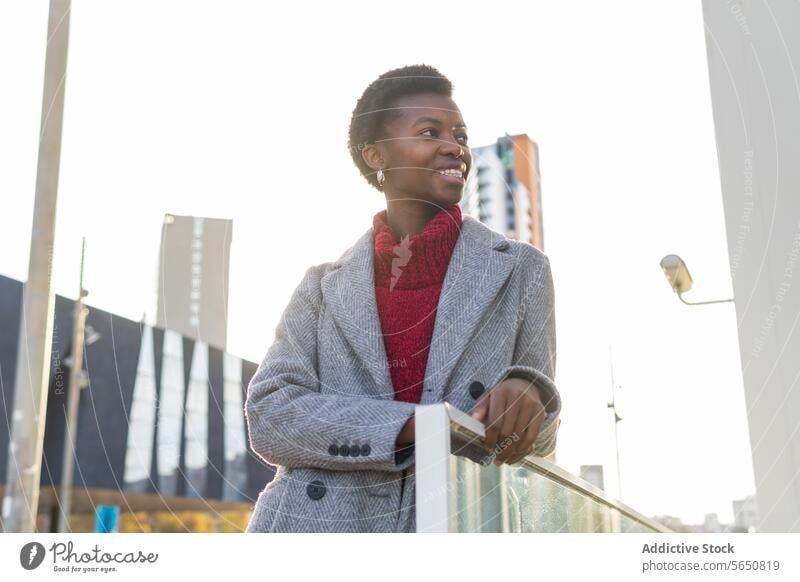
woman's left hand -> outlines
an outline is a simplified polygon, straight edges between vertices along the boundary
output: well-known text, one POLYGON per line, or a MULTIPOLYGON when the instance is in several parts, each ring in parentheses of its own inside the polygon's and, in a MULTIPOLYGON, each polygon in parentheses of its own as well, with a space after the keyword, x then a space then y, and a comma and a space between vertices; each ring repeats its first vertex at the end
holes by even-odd
POLYGON ((510 378, 501 382, 482 395, 470 412, 471 416, 486 425, 485 438, 486 449, 489 454, 497 453, 494 462, 497 466, 503 463, 514 464, 532 452, 535 441, 545 417, 545 408, 538 389, 532 382, 521 378, 510 378))

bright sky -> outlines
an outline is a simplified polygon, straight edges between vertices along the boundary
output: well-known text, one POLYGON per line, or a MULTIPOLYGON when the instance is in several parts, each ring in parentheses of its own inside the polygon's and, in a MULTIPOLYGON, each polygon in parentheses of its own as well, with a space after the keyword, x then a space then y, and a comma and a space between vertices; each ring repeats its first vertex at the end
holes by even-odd
MULTIPOLYGON (((607 492, 617 493, 611 397, 611 352, 617 393, 623 501, 647 515, 675 515, 690 523, 701 523, 705 513, 717 512, 724 523, 732 520, 731 501, 755 492, 733 303, 686 307, 671 291, 658 263, 665 254, 680 254, 696 281, 689 301, 732 297, 700 3, 673 3, 669 7, 639 2, 493 2, 493 6, 409 1, 402 5, 374 3, 300 3, 73 0, 53 277, 56 293, 76 296, 81 236, 87 237, 85 277, 89 304, 138 320, 145 311, 154 316, 157 253, 164 212, 233 219, 228 350, 256 362, 263 357, 288 298, 308 266, 337 258, 371 225, 371 215, 385 207, 382 195, 368 187, 352 164, 345 145, 349 117, 359 95, 380 73, 406 64, 430 63, 451 79, 473 146, 489 144, 505 133, 527 133, 540 146, 545 240, 555 279, 558 352, 556 381, 564 401, 557 462, 575 475, 582 464, 604 464, 607 492)), ((48 2, 19 1, 0 4, 0 196, 0 274, 26 279, 35 183, 48 2)))

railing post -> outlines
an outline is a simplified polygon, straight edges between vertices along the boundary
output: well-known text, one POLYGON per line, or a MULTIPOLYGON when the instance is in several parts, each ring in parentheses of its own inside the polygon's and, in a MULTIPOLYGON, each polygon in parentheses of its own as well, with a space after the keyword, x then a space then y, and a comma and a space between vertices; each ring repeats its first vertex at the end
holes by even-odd
POLYGON ((417 406, 415 410, 416 504, 416 516, 417 532, 432 533, 446 533, 451 531, 451 506, 449 486, 449 467, 451 446, 450 433, 450 419, 444 403, 417 406))

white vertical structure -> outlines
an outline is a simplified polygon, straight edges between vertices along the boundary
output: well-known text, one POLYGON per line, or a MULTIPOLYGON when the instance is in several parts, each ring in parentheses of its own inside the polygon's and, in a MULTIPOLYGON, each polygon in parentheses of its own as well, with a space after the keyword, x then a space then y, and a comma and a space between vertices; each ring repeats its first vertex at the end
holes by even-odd
POLYGON ((144 325, 132 400, 128 421, 128 429, 124 475, 125 489, 136 491, 146 491, 150 476, 154 438, 154 432, 156 413, 156 386, 153 335, 152 327, 144 325))
POLYGON ((208 417, 209 377, 208 344, 200 341, 195 341, 187 392, 184 429, 185 446, 186 494, 191 497, 203 497, 206 487, 208 456, 208 417))
POLYGON ((800 6, 797 2, 757 0, 704 0, 703 4, 710 82, 731 270, 735 299, 741 360, 757 494, 759 521, 758 532, 800 532, 800 356, 800 196, 800 72, 800 6))
POLYGON ((224 456, 225 462, 223 488, 223 500, 230 501, 237 501, 241 499, 245 491, 247 480, 247 448, 246 431, 243 413, 244 408, 242 384, 242 360, 224 351, 223 356, 223 370, 224 386, 223 390, 224 440, 224 456))
POLYGON ((184 394, 183 339, 179 333, 171 330, 165 330, 164 335, 161 380, 161 390, 158 411, 157 459, 159 483, 158 490, 165 495, 175 495, 177 491, 177 481, 179 465, 184 394))
POLYGON ((423 533, 445 533, 454 530, 452 522, 453 505, 448 487, 449 478, 450 438, 450 421, 446 408, 440 405, 421 405, 416 407, 415 416, 415 469, 417 498, 416 503, 416 519, 417 531, 423 533))
POLYGON ((23 287, 23 301, 16 367, 14 400, 5 479, 6 483, 2 505, 0 525, 5 533, 35 532, 38 510, 41 470, 53 329, 54 295, 52 291, 51 271, 54 248, 57 199, 71 2, 67 0, 50 0, 46 44, 46 55, 34 208, 29 260, 28 278, 23 287))

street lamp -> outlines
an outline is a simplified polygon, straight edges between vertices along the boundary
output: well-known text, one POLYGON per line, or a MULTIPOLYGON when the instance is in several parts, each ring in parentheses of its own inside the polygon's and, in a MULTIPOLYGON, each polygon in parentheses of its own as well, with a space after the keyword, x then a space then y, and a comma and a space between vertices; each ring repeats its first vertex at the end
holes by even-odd
POLYGON ((729 299, 698 302, 688 302, 682 298, 682 294, 690 290, 693 282, 692 278, 684 261, 677 255, 671 254, 666 256, 661 260, 660 265, 671 287, 682 302, 688 305, 699 305, 717 303, 734 302, 733 298, 729 299))

